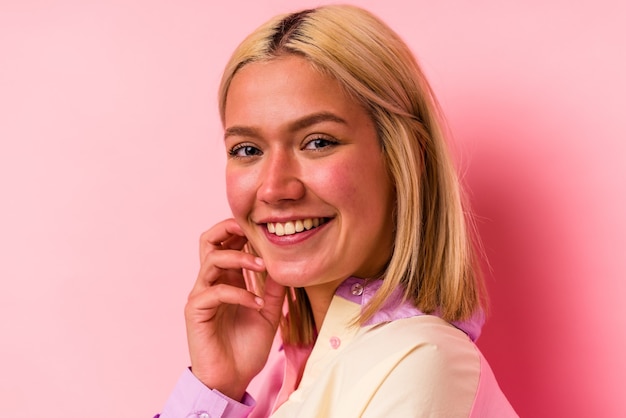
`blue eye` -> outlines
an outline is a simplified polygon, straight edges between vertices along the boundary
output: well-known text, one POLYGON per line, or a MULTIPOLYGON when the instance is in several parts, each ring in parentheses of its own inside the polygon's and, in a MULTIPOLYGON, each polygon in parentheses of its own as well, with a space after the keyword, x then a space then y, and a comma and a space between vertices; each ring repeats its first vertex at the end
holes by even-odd
POLYGON ((233 147, 229 152, 230 157, 241 158, 252 157, 262 155, 262 151, 256 147, 248 144, 240 144, 233 147))
POLYGON ((311 150, 319 150, 325 148, 330 147, 337 144, 337 141, 335 140, 324 137, 319 137, 311 140, 305 144, 304 149, 311 150))

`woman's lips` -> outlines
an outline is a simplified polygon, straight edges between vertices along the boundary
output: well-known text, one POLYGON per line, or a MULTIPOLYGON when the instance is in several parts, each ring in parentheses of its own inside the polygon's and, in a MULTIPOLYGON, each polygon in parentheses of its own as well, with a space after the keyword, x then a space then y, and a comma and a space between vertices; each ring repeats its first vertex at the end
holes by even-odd
POLYGON ((282 222, 270 222, 266 223, 267 232, 279 236, 292 235, 313 229, 326 222, 327 222, 328 218, 317 218, 308 218, 282 222))
POLYGON ((292 245, 306 240, 310 237, 314 235, 330 222, 333 218, 305 218, 301 219, 282 222, 269 222, 261 225, 267 239, 272 243, 278 245, 292 245))

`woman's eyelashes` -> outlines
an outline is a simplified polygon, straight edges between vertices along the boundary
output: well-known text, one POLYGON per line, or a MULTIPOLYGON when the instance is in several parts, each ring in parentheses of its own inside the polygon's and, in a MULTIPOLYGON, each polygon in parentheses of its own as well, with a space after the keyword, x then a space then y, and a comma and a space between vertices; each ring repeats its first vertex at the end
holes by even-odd
MULTIPOLYGON (((242 159, 256 157, 263 155, 265 153, 257 146, 250 143, 239 143, 230 148, 228 152, 229 157, 242 159)), ((304 140, 304 144, 301 148, 302 151, 322 151, 327 150, 339 144, 339 141, 331 137, 321 136, 316 136, 311 139, 304 140)))
POLYGON ((241 143, 236 145, 230 149, 228 153, 230 157, 235 158, 244 158, 253 157, 257 156, 262 155, 262 151, 254 145, 245 143, 241 143))
POLYGON ((305 142, 303 149, 306 150, 312 150, 316 151, 323 150, 336 145, 339 143, 336 139, 324 136, 317 136, 305 142))

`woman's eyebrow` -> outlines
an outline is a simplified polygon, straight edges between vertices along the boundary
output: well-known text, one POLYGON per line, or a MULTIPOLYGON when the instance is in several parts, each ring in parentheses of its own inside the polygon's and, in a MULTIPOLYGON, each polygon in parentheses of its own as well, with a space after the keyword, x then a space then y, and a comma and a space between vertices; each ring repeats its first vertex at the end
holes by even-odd
POLYGON ((233 126, 226 129, 224 133, 224 140, 231 136, 235 136, 248 137, 257 138, 260 136, 258 132, 255 128, 251 127, 241 126, 233 126))
POLYGON ((343 124, 347 124, 346 120, 331 112, 324 111, 305 116, 289 124, 290 131, 297 131, 311 126, 319 123, 326 122, 333 122, 343 124))
MULTIPOLYGON (((324 122, 332 122, 347 125, 347 121, 333 113, 324 111, 305 116, 288 124, 288 131, 293 132, 324 122)), ((254 127, 239 125, 235 125, 224 130, 224 140, 231 136, 237 136, 253 138, 257 138, 261 136, 258 129, 254 127)))

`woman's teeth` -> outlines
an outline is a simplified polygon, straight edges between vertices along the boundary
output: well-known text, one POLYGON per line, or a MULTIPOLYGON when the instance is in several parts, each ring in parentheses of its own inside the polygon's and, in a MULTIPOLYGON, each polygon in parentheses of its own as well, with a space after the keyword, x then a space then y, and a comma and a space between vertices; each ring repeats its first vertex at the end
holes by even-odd
POLYGON ((283 223, 275 222, 277 223, 267 223, 267 231, 278 236, 291 235, 301 232, 305 230, 309 230, 319 226, 320 224, 324 223, 324 218, 309 218, 301 220, 290 221, 283 223))

